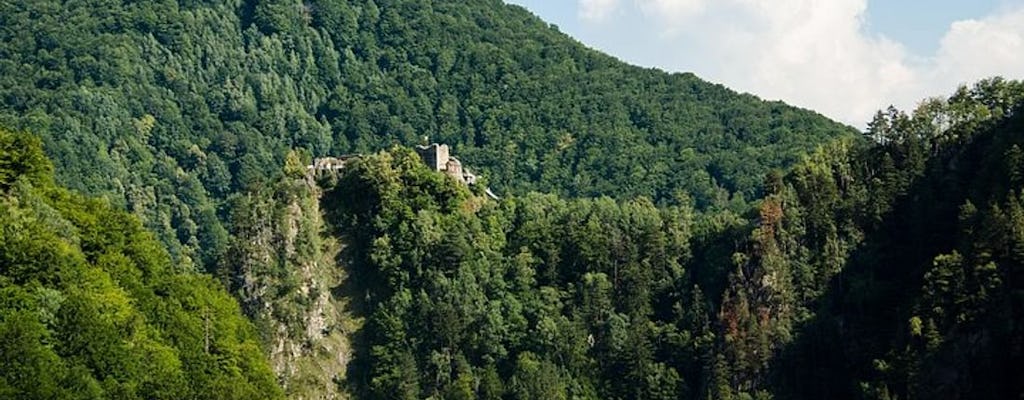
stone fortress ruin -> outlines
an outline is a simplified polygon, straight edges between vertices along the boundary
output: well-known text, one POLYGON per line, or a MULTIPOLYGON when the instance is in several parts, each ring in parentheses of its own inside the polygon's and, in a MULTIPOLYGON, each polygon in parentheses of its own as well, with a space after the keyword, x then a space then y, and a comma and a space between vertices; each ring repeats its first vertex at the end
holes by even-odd
MULTIPOLYGON (((418 145, 416 150, 423 162, 432 170, 443 173, 466 185, 475 185, 477 181, 477 176, 464 167, 458 159, 452 156, 448 145, 444 144, 433 143, 428 145, 418 145)), ((360 154, 350 154, 337 157, 324 157, 314 159, 313 164, 306 166, 310 176, 318 176, 335 173, 345 168, 346 164, 350 161, 361 156, 360 154)), ((489 187, 484 190, 488 197, 497 200, 498 198, 489 187)))
POLYGON ((416 150, 426 165, 432 169, 439 172, 443 172, 459 181, 468 185, 475 185, 477 177, 467 169, 464 169, 460 161, 456 158, 450 155, 450 150, 449 145, 433 143, 434 144, 417 146, 416 150))

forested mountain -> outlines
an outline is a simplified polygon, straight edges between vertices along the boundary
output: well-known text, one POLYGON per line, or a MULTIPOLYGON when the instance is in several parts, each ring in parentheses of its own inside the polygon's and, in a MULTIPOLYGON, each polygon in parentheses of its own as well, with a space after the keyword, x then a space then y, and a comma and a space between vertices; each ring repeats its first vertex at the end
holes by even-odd
POLYGON ((1024 348, 1022 344, 1024 241, 1024 156, 1024 82, 993 79, 959 89, 951 98, 925 100, 909 115, 891 108, 875 116, 867 133, 873 146, 828 145, 781 180, 768 179, 768 194, 757 208, 756 223, 742 257, 732 257, 735 265, 718 311, 732 389, 751 390, 767 387, 778 398, 1013 398, 1024 394, 1024 348))
POLYGON ((350 246, 341 254, 365 307, 366 323, 347 377, 353 393, 362 398, 486 398, 501 399, 618 398, 654 399, 835 398, 1015 398, 1024 392, 1024 314, 1024 152, 1024 84, 995 79, 962 89, 948 100, 927 100, 910 116, 892 108, 874 118, 866 140, 841 140, 810 154, 789 173, 767 175, 766 194, 748 213, 695 213, 691 205, 657 207, 647 198, 619 202, 610 198, 568 200, 540 193, 491 202, 422 165, 416 154, 402 148, 361 159, 326 184, 328 219, 350 246))
POLYGON ((729 203, 731 192, 747 199, 756 198, 761 177, 772 168, 787 166, 819 144, 853 131, 813 113, 735 93, 689 74, 671 74, 629 66, 579 44, 522 9, 496 0, 144 0, 0 1, 0 125, 39 134, 57 167, 58 181, 73 188, 105 196, 140 216, 169 246, 177 263, 202 265, 211 270, 224 260, 232 228, 224 224, 232 196, 274 180, 289 149, 298 148, 315 155, 373 152, 397 144, 414 145, 423 139, 451 144, 462 160, 485 176, 498 193, 523 193, 534 190, 574 197, 610 196, 625 199, 648 195, 658 204, 673 204, 681 193, 692 197, 700 208, 729 203))
POLYGON ((807 111, 733 92, 695 77, 633 67, 584 47, 522 9, 499 1, 395 0, 0 0, 0 128, 0 143, 0 398, 358 398, 619 399, 1018 398, 1024 395, 1024 277, 1024 83, 992 79, 924 103, 909 115, 893 108, 877 114, 864 135, 807 111), (410 147, 424 139, 446 143, 484 182, 471 188, 427 167, 410 147), (335 173, 312 174, 305 168, 313 156, 362 153, 335 173), (502 194, 500 201, 482 194, 488 184, 502 194))
POLYGON ((162 245, 133 216, 111 207, 107 202, 74 194, 53 184, 52 169, 37 137, 0 130, 0 399, 92 399, 111 398, 170 399, 209 398, 232 399, 284 398, 265 359, 255 330, 230 294, 213 279, 173 265, 162 245))
POLYGON ((260 329, 264 349, 233 299, 213 280, 174 263, 133 216, 55 186, 39 142, 28 134, 0 134, 0 267, 1 395, 22 398, 234 398, 281 397, 271 373, 291 397, 556 399, 795 398, 1015 398, 1024 392, 1024 336, 1019 323, 1024 303, 1024 84, 994 79, 961 89, 949 99, 930 99, 909 115, 892 108, 875 116, 864 139, 838 140, 803 158, 790 172, 765 175, 765 195, 742 214, 727 210, 699 212, 684 197, 678 205, 658 206, 649 199, 566 199, 536 192, 497 201, 424 165, 418 155, 402 146, 354 160, 343 170, 312 183, 297 152, 288 153, 280 179, 233 199, 231 266, 218 271, 260 329), (265 361, 268 352, 275 361, 273 373, 265 361))

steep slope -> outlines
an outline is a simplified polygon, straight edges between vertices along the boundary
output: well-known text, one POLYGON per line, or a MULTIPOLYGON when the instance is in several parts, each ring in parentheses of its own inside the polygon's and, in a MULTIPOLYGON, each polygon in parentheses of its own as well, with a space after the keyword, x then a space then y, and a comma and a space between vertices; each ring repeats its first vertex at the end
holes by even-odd
POLYGON ((323 221, 319 204, 322 191, 307 173, 305 165, 297 162, 296 154, 292 152, 288 159, 295 161, 278 183, 249 193, 235 200, 232 206, 232 224, 238 228, 231 245, 229 267, 221 271, 223 281, 237 293, 243 308, 262 332, 269 351, 272 366, 290 399, 332 399, 345 397, 343 382, 348 362, 352 357, 351 340, 363 321, 358 318, 344 264, 339 263, 340 243, 329 232, 323 221))
POLYGON ((694 345, 688 332, 682 334, 676 326, 686 290, 683 263, 687 262, 691 215, 689 208, 658 209, 647 199, 617 202, 609 198, 566 201, 551 195, 532 194, 496 202, 473 192, 447 176, 427 169, 416 154, 402 148, 357 160, 331 185, 324 202, 329 219, 348 244, 341 257, 348 265, 358 298, 366 299, 366 319, 346 381, 360 398, 484 398, 488 399, 645 398, 678 398, 686 383, 671 362, 688 362, 662 352, 666 348, 684 353, 694 345))
POLYGON ((289 149, 302 148, 315 155, 376 151, 396 143, 411 144, 426 138, 451 144, 466 162, 490 178, 492 186, 501 193, 523 193, 532 189, 569 196, 652 197, 657 203, 674 203, 685 193, 701 208, 726 205, 732 192, 753 199, 766 170, 789 165, 809 149, 851 130, 813 113, 735 93, 689 74, 671 74, 629 66, 580 45, 520 8, 492 0, 466 2, 447 0, 153 0, 126 2, 115 0, 36 1, 0 2, 0 123, 41 134, 63 184, 107 197, 134 212, 169 245, 176 262, 213 268, 224 260, 232 227, 224 225, 228 197, 272 180, 289 149))
POLYGON ((100 399, 104 398, 149 399, 215 398, 230 399, 284 398, 260 349, 257 334, 233 298, 215 280, 173 266, 165 249, 135 218, 99 200, 82 197, 53 185, 50 167, 37 138, 0 129, 0 398, 35 399, 100 399))
POLYGON ((776 180, 756 212, 756 227, 736 256, 719 311, 724 354, 722 370, 727 379, 717 393, 773 393, 780 398, 987 398, 1013 398, 1024 394, 1024 354, 1020 321, 1024 320, 1024 283, 1021 279, 1024 240, 1024 179, 1024 83, 992 79, 961 89, 952 98, 927 100, 910 115, 891 109, 875 118, 868 133, 878 144, 872 146, 836 145, 819 151, 784 179, 776 180))
POLYGON ((959 91, 951 98, 927 100, 910 116, 893 109, 877 115, 865 140, 843 140, 824 147, 799 162, 790 173, 766 176, 766 196, 747 212, 694 213, 691 206, 656 207, 650 200, 566 199, 535 193, 492 201, 423 166, 416 153, 400 148, 354 160, 336 178, 321 182, 329 188, 323 204, 329 222, 348 245, 341 254, 367 315, 346 377, 354 395, 367 398, 622 399, 917 398, 1015 398, 1024 393, 1024 344, 1020 321, 1024 320, 1024 196, 1024 83, 993 79, 959 91))

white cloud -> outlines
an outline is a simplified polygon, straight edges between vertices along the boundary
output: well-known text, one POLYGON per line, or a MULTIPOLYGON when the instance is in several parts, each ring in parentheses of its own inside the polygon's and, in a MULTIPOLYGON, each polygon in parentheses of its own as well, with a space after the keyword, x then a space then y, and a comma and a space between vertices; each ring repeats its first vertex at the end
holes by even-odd
POLYGON ((699 15, 705 8, 705 0, 635 0, 636 5, 648 16, 667 22, 670 29, 674 27, 671 23, 678 20, 693 17, 699 15))
POLYGON ((656 56, 664 69, 692 71, 705 78, 770 99, 780 99, 795 105, 811 108, 844 122, 861 128, 877 109, 893 104, 904 109, 912 108, 921 98, 951 93, 956 85, 998 74, 1017 79, 1024 77, 1024 7, 999 13, 982 19, 956 22, 951 26, 935 55, 924 57, 914 56, 901 44, 882 36, 868 33, 865 20, 866 0, 635 0, 629 12, 658 27, 655 39, 666 53, 677 53, 674 57, 656 56))
POLYGON ((618 6, 619 0, 578 0, 579 6, 579 15, 582 20, 593 22, 601 22, 606 20, 615 10, 618 6))
POLYGON ((1024 6, 1021 9, 979 20, 967 20, 954 23, 941 41, 940 48, 936 55, 934 67, 930 72, 929 79, 949 86, 974 80, 980 77, 1000 75, 1010 78, 1021 78, 1024 73, 1024 6))

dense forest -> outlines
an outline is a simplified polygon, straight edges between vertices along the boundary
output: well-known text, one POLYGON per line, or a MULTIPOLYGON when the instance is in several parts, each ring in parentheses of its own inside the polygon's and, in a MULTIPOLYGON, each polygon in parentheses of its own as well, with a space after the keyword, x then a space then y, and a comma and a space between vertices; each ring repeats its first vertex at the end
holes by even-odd
POLYGON ((211 399, 284 398, 262 351, 257 333, 230 294, 212 278, 175 266, 161 244, 133 216, 111 207, 107 202, 74 194, 53 184, 52 167, 44 155, 40 141, 33 136, 0 130, 0 351, 0 399, 211 399))
POLYGON ((4 193, 0 227, 0 333, 3 364, 0 395, 21 398, 222 398, 290 397, 555 399, 560 398, 868 398, 1012 398, 1024 392, 1024 335, 1019 324, 1024 303, 1024 116, 1024 83, 993 78, 959 90, 951 98, 927 100, 909 115, 892 108, 878 114, 863 137, 838 140, 806 156, 789 171, 765 174, 764 195, 741 214, 728 209, 701 212, 684 196, 677 205, 658 205, 648 197, 572 199, 537 192, 497 200, 425 166, 418 154, 402 146, 359 158, 337 174, 309 175, 300 150, 288 153, 277 183, 245 192, 232 207, 231 263, 215 279, 173 263, 164 248, 132 215, 57 186, 38 138, 5 131, 0 136, 0 188, 4 193), (240 308, 221 282, 243 303, 240 308))
POLYGON ((463 161, 485 175, 498 193, 524 193, 533 190, 574 197, 610 196, 625 199, 643 195, 669 205, 683 192, 701 207, 723 206, 758 196, 761 176, 772 168, 788 166, 814 147, 834 137, 854 134, 853 130, 811 112, 742 95, 689 74, 672 74, 629 66, 579 44, 521 8, 493 0, 472 1, 428 0, 72 0, 0 1, 0 126, 39 134, 56 165, 57 180, 72 188, 105 197, 138 215, 169 247, 175 262, 212 270, 224 262, 233 228, 227 223, 232 197, 276 179, 289 149, 300 148, 315 156, 373 152, 398 144, 419 144, 423 139, 450 144, 463 161))
POLYGON ((359 160, 335 179, 325 180, 327 218, 349 245, 341 255, 362 298, 367 319, 347 377, 354 393, 365 398, 621 399, 732 398, 1013 398, 1024 392, 1024 334, 1019 323, 1024 305, 1024 152, 1024 84, 994 79, 961 90, 947 100, 927 100, 910 115, 891 109, 877 114, 863 140, 842 140, 823 147, 786 172, 765 175, 766 195, 745 212, 696 212, 690 203, 659 208, 651 199, 567 199, 535 193, 494 202, 423 166, 415 152, 399 148, 359 160))
POLYGON ((68 0, 0 1, 0 398, 744 399, 816 399, 1019 398, 1024 389, 1024 83, 994 78, 959 88, 951 97, 924 100, 914 111, 882 110, 861 133, 811 112, 737 93, 693 76, 634 67, 587 48, 525 11, 497 0, 68 0), (411 145, 444 142, 482 181, 471 187, 426 167, 411 145), (357 154, 340 172, 312 173, 306 168, 315 156, 357 154), (490 186, 501 199, 483 195, 490 186))

